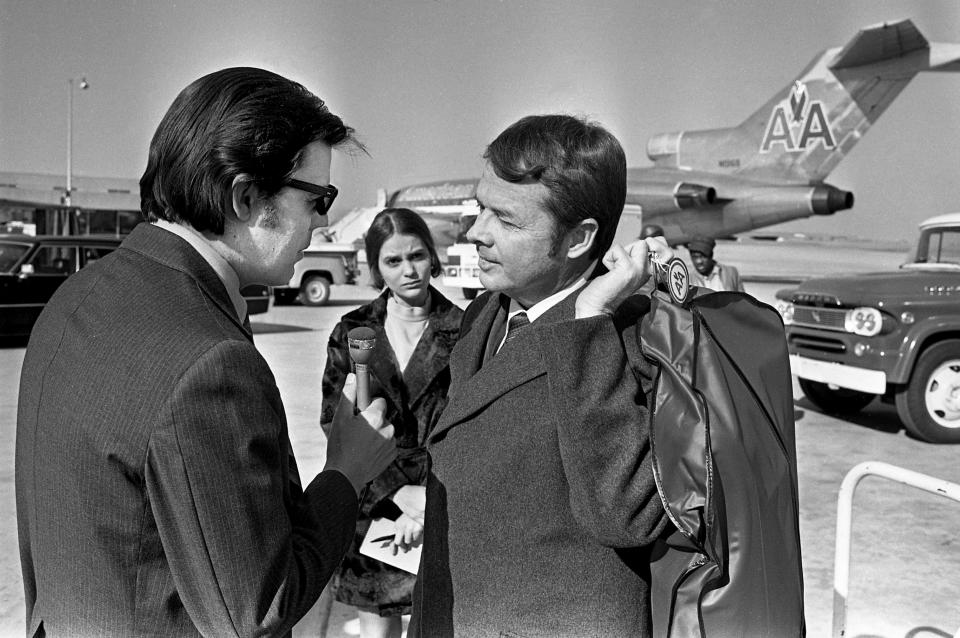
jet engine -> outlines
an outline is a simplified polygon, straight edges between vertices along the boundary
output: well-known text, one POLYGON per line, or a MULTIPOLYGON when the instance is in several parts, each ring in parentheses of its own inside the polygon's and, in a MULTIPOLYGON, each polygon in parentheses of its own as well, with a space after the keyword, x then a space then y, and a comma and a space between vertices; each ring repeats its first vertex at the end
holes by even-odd
POLYGON ((854 194, 849 191, 845 191, 828 184, 820 184, 815 186, 810 196, 812 212, 816 215, 830 215, 837 211, 849 209, 854 205, 854 194))
POLYGON ((712 205, 716 203, 717 197, 716 189, 712 187, 693 183, 680 182, 672 183, 646 183, 634 191, 628 186, 626 203, 657 209, 670 206, 680 209, 698 208, 712 205))

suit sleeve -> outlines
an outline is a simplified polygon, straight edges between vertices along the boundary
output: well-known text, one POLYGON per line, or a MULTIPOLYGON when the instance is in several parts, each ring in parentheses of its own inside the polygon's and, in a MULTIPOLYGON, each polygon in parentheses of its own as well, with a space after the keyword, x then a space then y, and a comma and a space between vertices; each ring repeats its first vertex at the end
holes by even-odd
POLYGON ((653 476, 653 464, 649 436, 649 413, 645 392, 649 387, 649 372, 632 365, 619 329, 609 316, 552 323, 545 327, 543 346, 551 400, 557 409, 557 428, 561 458, 570 488, 570 502, 574 516, 584 529, 602 544, 613 547, 635 547, 651 543, 664 529, 667 522, 653 476))
POLYGON ((200 357, 183 375, 159 417, 161 422, 149 444, 145 475, 147 494, 178 594, 196 627, 205 635, 281 635, 290 629, 312 606, 348 548, 355 528, 357 497, 348 480, 338 472, 321 472, 303 492, 290 476, 292 464, 282 404, 271 372, 251 344, 244 342, 222 342, 200 357))

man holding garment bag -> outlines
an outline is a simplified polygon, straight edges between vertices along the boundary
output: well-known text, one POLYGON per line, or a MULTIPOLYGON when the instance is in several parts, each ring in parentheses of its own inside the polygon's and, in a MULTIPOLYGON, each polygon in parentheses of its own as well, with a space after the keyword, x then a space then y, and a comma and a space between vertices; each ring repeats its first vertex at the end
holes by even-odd
POLYGON ((607 299, 612 291, 634 292, 647 277, 648 247, 664 262, 671 254, 662 238, 610 249, 626 195, 626 161, 620 143, 603 127, 566 114, 525 117, 503 131, 485 150, 486 165, 476 191, 480 213, 466 237, 478 247, 481 282, 488 291, 468 307, 451 361, 450 400, 428 443, 430 462, 423 554, 409 635, 432 638, 485 636, 650 637, 649 580, 650 545, 667 524, 652 475, 643 382, 652 371, 631 369, 619 333, 645 310, 636 307, 623 322, 614 313, 624 296, 607 299), (596 394, 602 388, 604 401, 579 400, 596 394))

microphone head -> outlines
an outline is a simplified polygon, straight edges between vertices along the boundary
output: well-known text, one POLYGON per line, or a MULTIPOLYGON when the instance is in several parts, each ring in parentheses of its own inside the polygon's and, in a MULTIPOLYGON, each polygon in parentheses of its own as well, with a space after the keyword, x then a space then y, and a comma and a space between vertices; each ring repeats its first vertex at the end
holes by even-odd
POLYGON ((348 347, 350 356, 355 364, 367 364, 372 357, 374 349, 376 345, 376 335, 374 330, 368 327, 358 327, 349 331, 348 336, 348 347))

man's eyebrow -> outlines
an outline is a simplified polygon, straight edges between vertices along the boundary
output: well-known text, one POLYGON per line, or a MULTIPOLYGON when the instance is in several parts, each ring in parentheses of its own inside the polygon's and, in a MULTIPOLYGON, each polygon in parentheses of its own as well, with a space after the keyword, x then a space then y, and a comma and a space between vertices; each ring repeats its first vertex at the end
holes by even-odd
POLYGON ((483 209, 489 210, 499 216, 511 216, 511 211, 500 208, 485 205, 483 201, 479 198, 480 197, 476 198, 478 206, 483 209))

